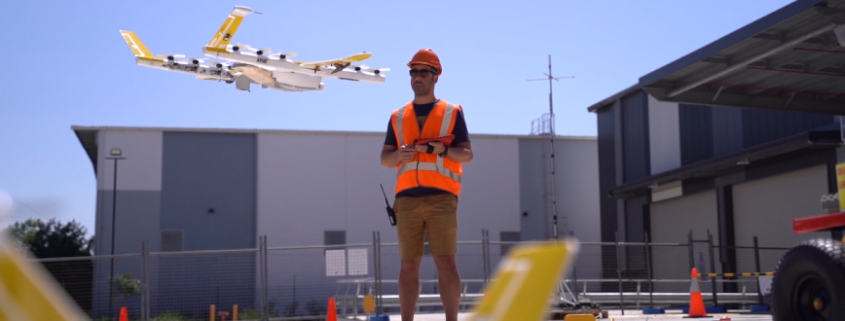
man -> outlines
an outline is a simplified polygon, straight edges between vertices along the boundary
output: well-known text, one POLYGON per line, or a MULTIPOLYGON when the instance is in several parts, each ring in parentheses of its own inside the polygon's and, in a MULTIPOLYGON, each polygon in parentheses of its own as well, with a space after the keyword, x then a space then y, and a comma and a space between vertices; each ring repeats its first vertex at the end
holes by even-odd
POLYGON ((396 197, 394 207, 400 255, 402 261, 399 279, 400 308, 403 321, 412 321, 419 291, 419 269, 422 261, 424 240, 427 235, 432 257, 438 271, 440 295, 445 311, 447 321, 456 321, 460 301, 461 283, 455 260, 457 236, 457 206, 461 188, 462 164, 471 161, 473 156, 466 126, 461 107, 437 98, 434 93, 434 87, 443 71, 439 58, 431 49, 420 49, 409 63, 412 89, 415 95, 413 101, 393 112, 390 119, 383 149, 381 153, 381 165, 390 168, 397 168, 396 197), (416 140, 442 137, 454 134, 453 140, 448 144, 438 141, 422 144, 415 144, 416 140))

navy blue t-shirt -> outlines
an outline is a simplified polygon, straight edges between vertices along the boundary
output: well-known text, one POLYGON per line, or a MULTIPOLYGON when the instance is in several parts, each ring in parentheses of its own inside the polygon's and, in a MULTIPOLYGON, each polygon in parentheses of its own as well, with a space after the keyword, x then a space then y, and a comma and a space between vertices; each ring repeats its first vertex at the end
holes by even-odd
MULTIPOLYGON (((453 130, 450 134, 456 135, 449 147, 457 146, 458 144, 470 141, 467 128, 462 110, 456 110, 456 118, 453 130)), ((418 187, 405 190, 397 194, 396 197, 404 196, 415 197, 420 197, 448 193, 450 192, 436 188, 424 187, 418 187)), ((437 102, 423 104, 414 104, 413 109, 417 118, 420 132, 428 115, 437 102)), ((389 118, 384 145, 394 146, 395 148, 398 145, 392 123, 389 118)))

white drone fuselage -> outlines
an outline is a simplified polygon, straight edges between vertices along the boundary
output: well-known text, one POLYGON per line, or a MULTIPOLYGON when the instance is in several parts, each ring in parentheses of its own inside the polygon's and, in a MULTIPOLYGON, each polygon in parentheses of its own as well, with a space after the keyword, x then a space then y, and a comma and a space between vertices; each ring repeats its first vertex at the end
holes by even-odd
POLYGON ((317 68, 300 64, 287 58, 282 58, 277 55, 271 56, 255 54, 238 50, 226 51, 209 50, 207 47, 203 47, 203 54, 210 57, 256 66, 271 72, 284 72, 301 74, 311 76, 316 76, 315 78, 329 77, 344 80, 359 81, 371 83, 385 83, 385 77, 378 72, 370 71, 350 66, 350 70, 345 69, 338 71, 336 67, 332 66, 321 66, 317 68))
POLYGON ((196 64, 189 62, 166 60, 145 59, 136 57, 136 64, 142 66, 163 70, 187 74, 194 75, 202 79, 232 81, 236 78, 234 75, 228 71, 222 68, 218 68, 200 64, 196 64))
POLYGON ((231 66, 231 69, 236 71, 246 77, 253 82, 260 85, 264 88, 269 88, 290 91, 323 90, 324 86, 319 77, 285 71, 271 71, 249 64, 236 63, 231 66))

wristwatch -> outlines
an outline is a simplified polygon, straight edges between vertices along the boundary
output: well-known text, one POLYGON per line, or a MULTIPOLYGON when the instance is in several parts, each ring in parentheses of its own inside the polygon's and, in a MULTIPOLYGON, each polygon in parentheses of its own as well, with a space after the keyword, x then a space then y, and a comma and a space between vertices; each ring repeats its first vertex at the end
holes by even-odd
POLYGON ((438 156, 443 157, 445 158, 448 152, 449 147, 445 145, 444 146, 444 151, 439 154, 438 155, 438 156))

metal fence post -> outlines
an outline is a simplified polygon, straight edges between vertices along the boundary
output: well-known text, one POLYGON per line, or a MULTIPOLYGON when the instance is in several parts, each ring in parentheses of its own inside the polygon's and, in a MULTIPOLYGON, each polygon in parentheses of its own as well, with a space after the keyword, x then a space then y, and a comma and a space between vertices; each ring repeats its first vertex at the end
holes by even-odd
POLYGON ((260 239, 258 252, 260 264, 259 269, 261 282, 260 295, 260 300, 262 307, 261 316, 262 320, 267 321, 270 317, 270 313, 268 297, 268 292, 269 282, 267 273, 268 259, 266 235, 262 235, 260 239))
POLYGON ((488 230, 482 228, 482 260, 484 281, 486 284, 489 280, 490 270, 490 260, 489 245, 488 230))
POLYGON ((141 320, 148 321, 150 317, 149 306, 150 296, 149 281, 149 256, 148 241, 144 240, 141 245, 141 270, 142 268, 141 277, 141 320))
POLYGON ((760 284, 759 273, 761 272, 761 268, 759 250, 758 239, 756 235, 753 238, 754 249, 755 263, 756 272, 758 273, 758 277, 756 277, 757 284, 758 290, 757 289, 758 295, 758 303, 761 307, 763 304, 763 297, 762 292, 760 288, 760 284))
POLYGON ((623 290, 621 266, 620 257, 620 251, 621 249, 619 239, 618 230, 615 235, 615 240, 617 268, 618 283, 620 295, 620 307, 622 315, 625 315, 624 302, 624 294, 623 290))
MULTIPOLYGON (((572 286, 575 290, 573 294, 577 302, 577 289, 578 291, 577 282, 577 262, 573 262, 572 269, 572 274, 573 286, 572 286)), ((575 238, 574 231, 570 231, 570 237, 574 240, 575 238)))
POLYGON ((377 312, 380 316, 383 312, 383 306, 382 271, 381 260, 382 262, 381 251, 380 232, 376 230, 375 234, 375 238, 377 253, 376 257, 377 259, 377 264, 376 268, 378 272, 377 284, 378 304, 377 312))
POLYGON ((486 278, 489 282, 489 280, 492 274, 491 256, 490 243, 489 230, 485 229, 485 241, 484 239, 487 255, 485 261, 485 263, 487 267, 487 273, 486 278))
POLYGON ((694 256, 694 250, 693 237, 692 230, 691 228, 688 234, 688 240, 689 260, 689 268, 690 270, 695 267, 694 256))
POLYGON ((374 297, 375 301, 375 311, 376 315, 381 315, 382 311, 382 299, 381 276, 381 263, 380 240, 380 233, 377 231, 373 231, 373 262, 374 280, 373 285, 375 293, 374 297))
POLYGON ((646 264, 647 275, 649 284, 649 297, 650 307, 654 309, 653 293, 654 291, 653 286, 654 288, 653 277, 651 267, 651 255, 650 246, 649 233, 646 231, 644 235, 645 237, 646 264))
MULTIPOLYGON (((707 231, 708 239, 709 253, 710 267, 711 273, 716 273, 715 264, 715 258, 714 251, 713 238, 711 233, 709 229, 707 231)), ((711 280, 712 288, 713 302, 714 306, 718 306, 717 291, 717 283, 716 281, 717 277, 713 277, 711 280)))

